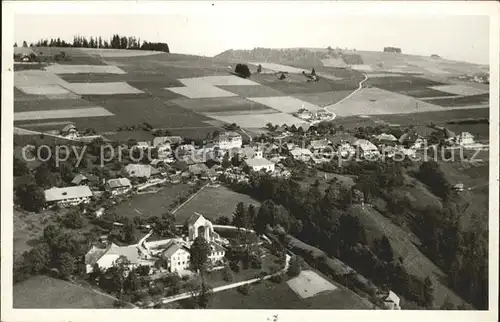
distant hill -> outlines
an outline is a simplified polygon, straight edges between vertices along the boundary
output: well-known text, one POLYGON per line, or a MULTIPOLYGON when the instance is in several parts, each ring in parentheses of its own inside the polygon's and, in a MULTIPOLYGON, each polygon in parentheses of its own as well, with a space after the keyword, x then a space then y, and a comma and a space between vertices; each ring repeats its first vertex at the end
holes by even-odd
POLYGON ((465 74, 474 74, 488 71, 488 66, 449 60, 439 57, 412 55, 393 52, 359 51, 327 48, 329 49, 311 48, 285 48, 281 49, 255 48, 251 50, 226 50, 213 58, 228 61, 240 61, 269 62, 283 64, 305 68, 309 68, 322 66, 326 67, 349 68, 356 69, 367 72, 379 73, 379 72, 402 73, 445 75, 451 76, 465 74))

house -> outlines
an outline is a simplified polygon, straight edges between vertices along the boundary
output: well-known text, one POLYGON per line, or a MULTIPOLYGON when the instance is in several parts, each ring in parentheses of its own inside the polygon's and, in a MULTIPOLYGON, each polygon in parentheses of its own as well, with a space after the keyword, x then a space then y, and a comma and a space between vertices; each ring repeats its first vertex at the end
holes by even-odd
POLYGON ((320 153, 330 148, 328 140, 324 139, 320 139, 322 140, 313 140, 310 142, 310 146, 311 150, 315 153, 320 153))
POLYGON ((348 142, 342 142, 337 145, 337 152, 340 157, 345 158, 355 155, 356 151, 354 147, 348 142))
POLYGON ((182 143, 182 138, 179 136, 163 136, 159 137, 155 137, 152 142, 153 147, 158 148, 161 146, 165 145, 169 145, 169 146, 173 145, 177 145, 182 143))
POLYGON ((89 203, 92 192, 88 186, 83 185, 81 186, 77 186, 61 188, 54 187, 47 190, 45 190, 45 201, 49 204, 56 204, 62 207, 77 205, 81 203, 89 203))
POLYGON ((71 184, 76 185, 84 185, 88 184, 89 181, 87 177, 81 174, 78 174, 72 179, 71 184))
POLYGON ((413 130, 410 130, 402 134, 398 140, 399 143, 407 147, 412 147, 416 149, 418 149, 422 147, 425 143, 423 139, 417 132, 413 130))
POLYGON ((76 129, 75 125, 71 124, 67 124, 61 131, 61 135, 67 138, 72 139, 78 137, 78 133, 76 129))
POLYGON ((144 141, 140 141, 132 148, 136 148, 144 150, 149 149, 150 145, 149 146, 149 142, 144 141))
POLYGON ((242 138, 240 134, 235 132, 226 132, 219 134, 214 141, 215 144, 219 146, 220 149, 224 149, 225 150, 233 148, 238 148, 242 146, 242 138))
POLYGON ((381 134, 376 136, 375 138, 377 141, 377 142, 385 144, 393 144, 397 143, 398 140, 394 135, 390 134, 383 133, 381 134))
POLYGON ((148 179, 153 176, 157 176, 161 173, 156 169, 151 166, 152 165, 136 164, 128 164, 125 168, 126 173, 131 177, 144 178, 148 179))
POLYGON ((125 178, 119 178, 115 179, 109 179, 105 185, 105 190, 111 192, 112 195, 115 196, 127 193, 132 189, 132 185, 129 179, 125 178))
POLYGON ((244 161, 248 167, 249 166, 253 171, 260 171, 263 169, 267 172, 273 172, 275 169, 275 164, 268 160, 264 158, 256 158, 258 157, 250 159, 244 161))
POLYGON ((463 132, 456 136, 455 137, 455 143, 462 146, 471 145, 475 143, 474 141, 474 137, 471 133, 467 132, 463 132))
POLYGON ((313 154, 309 149, 301 148, 296 148, 292 150, 291 149, 290 153, 295 160, 299 160, 305 162, 311 161, 310 160, 313 154))
POLYGON ((201 163, 200 164, 196 164, 188 166, 188 171, 192 174, 196 176, 199 176, 208 171, 208 167, 205 164, 201 163))
POLYGON ((375 157, 378 157, 380 154, 378 148, 374 144, 367 140, 363 139, 358 139, 358 140, 354 142, 353 146, 356 147, 357 151, 358 152, 360 157, 368 159, 375 157))
POLYGON ((164 251, 161 253, 160 257, 166 261, 168 271, 172 273, 177 272, 188 270, 190 267, 190 249, 184 244, 174 240, 171 240, 165 247, 164 251))
POLYGON ((400 299, 393 291, 389 291, 389 293, 385 296, 382 298, 384 302, 384 303, 389 309, 394 310, 399 310, 401 309, 400 304, 400 299))
POLYGON ((146 266, 153 266, 154 264, 152 257, 146 249, 138 245, 120 246, 112 243, 105 248, 99 248, 93 245, 92 247, 85 256, 86 273, 91 273, 96 264, 104 271, 114 266, 119 258, 123 256, 130 262, 129 269, 132 269, 141 265, 146 266))

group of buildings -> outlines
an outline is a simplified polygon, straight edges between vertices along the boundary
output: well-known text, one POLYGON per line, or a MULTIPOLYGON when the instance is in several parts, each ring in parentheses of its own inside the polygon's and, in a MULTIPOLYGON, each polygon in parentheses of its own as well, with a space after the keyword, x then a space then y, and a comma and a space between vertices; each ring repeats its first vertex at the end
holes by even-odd
POLYGON ((86 273, 91 273, 97 265, 103 272, 117 264, 120 259, 126 259, 128 264, 128 268, 132 269, 142 266, 146 266, 150 267, 149 274, 154 274, 159 272, 176 273, 181 275, 188 274, 192 271, 190 259, 190 249, 195 239, 198 237, 205 239, 209 245, 210 249, 208 256, 211 265, 216 266, 223 263, 226 252, 226 248, 222 245, 227 244, 227 240, 223 239, 215 231, 211 222, 198 213, 194 213, 187 221, 188 230, 186 236, 148 242, 147 239, 154 233, 151 231, 136 244, 124 246, 119 246, 113 243, 105 243, 105 245, 93 245, 85 256, 86 273))
POLYGON ((305 121, 312 125, 325 121, 331 121, 335 119, 336 115, 334 113, 323 110, 313 112, 305 108, 302 108, 296 113, 293 115, 300 119, 305 121))

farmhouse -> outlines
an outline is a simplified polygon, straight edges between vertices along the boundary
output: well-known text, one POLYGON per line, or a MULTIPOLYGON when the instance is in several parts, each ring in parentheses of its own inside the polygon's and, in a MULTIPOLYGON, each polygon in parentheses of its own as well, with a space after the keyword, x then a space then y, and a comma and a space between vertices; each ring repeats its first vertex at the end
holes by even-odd
POLYGON ((253 158, 251 159, 245 160, 246 165, 247 165, 254 171, 260 171, 264 169, 267 172, 273 172, 275 169, 275 164, 272 162, 264 158, 253 158))
POLYGON ((217 138, 214 140, 215 144, 219 146, 220 149, 227 150, 233 148, 238 148, 242 146, 242 139, 241 135, 235 132, 226 132, 219 134, 217 138))
POLYGON ((401 309, 400 304, 400 299, 394 292, 390 291, 389 292, 385 297, 384 295, 383 299, 384 303, 389 309, 394 310, 399 310, 401 309))
POLYGON ((359 139, 352 145, 356 147, 360 157, 365 158, 369 158, 379 156, 379 152, 378 148, 374 144, 367 140, 363 139, 359 139))
POLYGON ((72 139, 76 138, 78 137, 78 133, 76 127, 72 124, 67 124, 61 131, 61 135, 67 138, 72 139))
POLYGON ((81 203, 88 203, 92 194, 91 189, 87 186, 83 185, 81 186, 77 186, 61 188, 54 187, 45 191, 45 199, 48 204, 56 204, 62 207, 77 205, 81 203))
POLYGON ((398 141, 396 137, 394 135, 390 134, 383 133, 379 135, 374 138, 380 143, 389 144, 393 144, 397 142, 398 141))
POLYGON ((172 240, 165 246, 165 250, 161 253, 160 257, 166 261, 168 272, 179 272, 184 271, 189 269, 190 263, 190 249, 183 243, 173 240, 172 240))
POLYGON ((132 185, 129 179, 125 178, 119 178, 115 179, 109 179, 105 185, 105 190, 111 192, 112 195, 115 196, 127 193, 128 192, 132 189, 132 185))
POLYGON ((294 159, 306 162, 310 160, 312 156, 312 152, 308 149, 302 148, 298 148, 291 150, 290 153, 294 159))
POLYGON ((311 150, 315 153, 319 153, 322 152, 330 147, 328 141, 329 140, 323 139, 319 140, 312 140, 310 143, 311 150))
POLYGON ((87 177, 81 174, 78 174, 72 179, 71 184, 76 185, 86 185, 89 181, 87 177))
POLYGON ((182 142, 182 138, 179 136, 163 136, 159 137, 155 137, 152 142, 153 147, 159 148, 160 146, 165 145, 174 145, 181 144, 182 142))
POLYGON ((455 143, 462 146, 471 145, 475 143, 474 141, 474 137, 471 133, 467 132, 463 132, 461 133, 455 137, 455 143))
POLYGON ((154 168, 150 165, 136 164, 130 164, 125 167, 125 170, 130 177, 144 178, 148 179, 152 176, 158 175, 159 171, 154 168))
POLYGON ((96 263, 101 269, 106 270, 116 264, 118 259, 123 256, 125 258, 130 262, 129 269, 137 267, 140 265, 147 266, 153 266, 155 262, 151 260, 151 255, 142 247, 137 245, 123 246, 118 246, 112 242, 110 245, 103 249, 93 245, 92 247, 85 256, 86 273, 91 273, 96 263))
POLYGON ((415 131, 411 130, 407 132, 401 135, 402 136, 398 139, 399 143, 407 147, 411 147, 415 149, 417 149, 421 148, 425 144, 425 140, 415 131))

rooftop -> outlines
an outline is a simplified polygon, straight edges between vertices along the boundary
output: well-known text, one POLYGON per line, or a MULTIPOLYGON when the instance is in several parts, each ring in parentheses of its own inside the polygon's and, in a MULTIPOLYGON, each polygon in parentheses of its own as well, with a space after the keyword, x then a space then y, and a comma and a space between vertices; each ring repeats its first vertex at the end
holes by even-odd
POLYGON ((54 201, 59 201, 67 199, 87 197, 92 197, 92 192, 88 186, 75 186, 73 187, 69 187, 59 188, 55 187, 45 190, 45 198, 47 202, 54 201))
POLYGON ((252 159, 248 159, 245 161, 248 166, 264 166, 273 165, 274 163, 264 158, 256 158, 252 159))
POLYGON ((132 186, 130 180, 126 178, 117 178, 115 179, 111 179, 107 181, 108 186, 112 189, 116 188, 125 187, 130 187, 132 186))
POLYGON ((147 178, 154 174, 156 174, 159 172, 151 166, 150 165, 138 164, 130 164, 125 167, 126 172, 131 176, 134 177, 145 177, 147 178))

